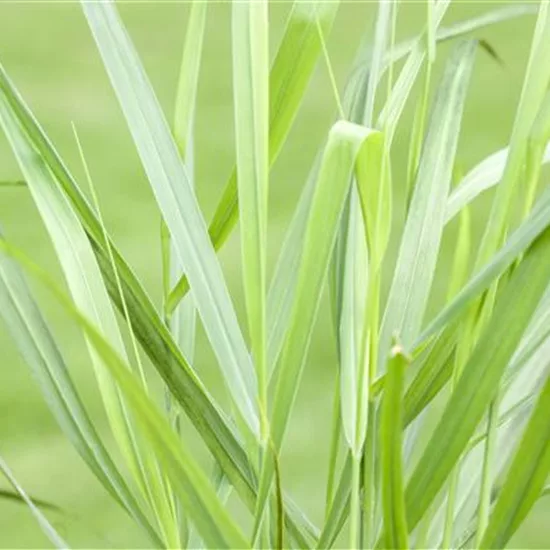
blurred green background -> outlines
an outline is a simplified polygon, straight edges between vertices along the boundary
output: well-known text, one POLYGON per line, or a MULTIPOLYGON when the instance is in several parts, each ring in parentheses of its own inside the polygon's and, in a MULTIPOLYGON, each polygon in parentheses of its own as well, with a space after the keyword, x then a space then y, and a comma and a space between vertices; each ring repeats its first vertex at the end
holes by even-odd
MULTIPOLYGON (((84 181, 71 129, 71 120, 77 125, 98 190, 109 230, 158 304, 160 291, 159 215, 134 148, 78 4, 71 2, 22 2, 1 0, 0 5, 0 60, 80 181, 84 181)), ((67 513, 50 517, 73 547, 139 547, 144 543, 138 530, 111 501, 60 432, 19 355, 2 327, 0 331, 0 452, 29 493, 55 502, 67 513)), ((314 519, 321 520, 328 449, 329 425, 335 369, 335 352, 328 307, 322 306, 304 380, 285 445, 283 464, 283 483, 314 519)), ((527 58, 534 18, 528 17, 475 33, 490 43, 505 63, 501 66, 479 51, 460 140, 459 159, 465 169, 508 142, 527 58)), ((231 80, 230 8, 227 2, 211 2, 198 101, 196 164, 198 196, 208 219, 234 162, 231 80)), ((311 162, 335 115, 335 106, 324 63, 320 63, 287 143, 272 172, 270 203, 270 263, 273 267, 290 217, 311 162)), ((168 117, 172 115, 175 88, 188 7, 182 2, 120 2, 120 10, 168 117)), ((25 190, 1 190, 0 223, 10 239, 22 246, 36 261, 62 277, 43 227, 25 190)), ((328 45, 339 85, 342 89, 361 35, 371 28, 376 5, 368 1, 343 2, 328 45)), ((106 425, 81 336, 42 291, 36 288, 84 397, 104 433, 106 425)), ((0 548, 45 547, 47 542, 23 506, 0 502, 0 548)), ((517 547, 550 547, 550 525, 546 521, 550 508, 540 502, 511 545, 517 547)), ((239 243, 236 232, 220 254, 236 306, 243 320, 239 243)), ((413 99, 398 133, 393 161, 398 201, 404 173, 413 99)), ((407 0, 400 6, 399 38, 417 33, 425 16, 423 4, 407 0)), ((196 367, 215 392, 220 393, 214 361, 203 334, 199 334, 196 367)), ((505 3, 458 1, 452 5, 444 22, 456 21, 505 3)), ((0 139, 0 179, 14 179, 20 174, 3 135, 0 139)), ((275 52, 290 2, 273 2, 271 43, 275 52)), ((434 300, 444 288, 449 257, 442 255, 434 300)), ((490 197, 483 197, 474 208, 477 231, 486 215, 490 197)), ((449 45, 438 48, 438 68, 445 61, 449 45)), ((445 239, 452 239, 454 228, 450 228, 445 239)))

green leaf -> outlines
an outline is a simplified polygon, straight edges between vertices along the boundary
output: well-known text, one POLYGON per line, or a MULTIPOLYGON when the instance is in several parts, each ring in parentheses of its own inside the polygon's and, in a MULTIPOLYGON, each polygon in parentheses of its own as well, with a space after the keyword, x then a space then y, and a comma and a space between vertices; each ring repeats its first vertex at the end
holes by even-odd
POLYGON ((243 282, 252 352, 258 385, 258 396, 261 412, 261 438, 264 445, 267 435, 267 395, 266 312, 266 269, 269 151, 269 112, 268 89, 269 85, 268 16, 267 0, 233 2, 232 13, 234 112, 235 117, 239 207, 241 235, 243 282))
POLYGON ((251 433, 257 437, 259 428, 256 398, 256 382, 253 368, 219 262, 211 242, 193 189, 184 166, 181 161, 160 107, 137 55, 112 2, 92 3, 82 1, 82 7, 126 119, 156 199, 172 238, 178 259, 188 277, 196 306, 236 407, 251 433))
MULTIPOLYGON (((306 1, 294 0, 282 39, 270 72, 269 101, 269 162, 270 166, 274 163, 287 137, 314 70, 318 58, 322 50, 318 27, 319 24, 324 37, 329 34, 339 6, 339 0, 328 2, 321 0, 306 1)), ((208 230, 215 250, 221 248, 236 224, 238 214, 237 173, 235 168, 226 185, 208 230)), ((186 293, 189 287, 187 279, 182 277, 172 292, 169 309, 173 309, 186 293)))
POLYGON ((531 416, 515 455, 507 476, 490 518, 489 524, 482 538, 481 548, 503 548, 524 519, 534 504, 539 498, 550 471, 550 417, 548 413, 550 406, 550 377, 548 377, 531 416))
POLYGON ((403 389, 405 369, 409 360, 397 343, 390 353, 390 358, 388 363, 387 378, 381 405, 380 446, 382 502, 384 525, 385 548, 408 548, 408 535, 405 506, 402 456, 403 396, 403 389))
POLYGON ((421 457, 411 477, 406 490, 407 516, 409 529, 413 529, 426 511, 466 447, 488 404, 496 394, 505 368, 520 341, 521 337, 543 294, 550 276, 550 265, 547 261, 550 244, 550 231, 546 230, 527 253, 523 261, 514 271, 498 298, 493 315, 481 336, 460 377, 440 420, 421 457), (464 399, 465 394, 471 398, 464 399))
MULTIPOLYGON (((13 490, 5 489, 0 489, 0 499, 11 501, 18 504, 26 504, 24 499, 20 495, 17 491, 13 490)), ((36 507, 40 509, 52 511, 57 512, 61 512, 60 508, 54 504, 50 502, 44 500, 29 496, 29 498, 36 507)))
POLYGON ((387 351, 393 334, 399 334, 405 348, 411 348, 420 330, 433 280, 444 223, 445 201, 449 190, 464 104, 475 53, 475 43, 465 42, 458 46, 449 60, 436 97, 411 203, 404 231, 394 275, 381 328, 379 362, 378 369, 382 371, 387 351))
MULTIPOLYGON (((311 332, 318 308, 331 254, 335 243, 336 233, 346 198, 349 192, 351 178, 357 155, 361 147, 380 142, 381 134, 351 123, 339 121, 331 129, 318 178, 304 240, 304 246, 300 261, 296 291, 289 327, 281 355, 277 375, 270 426, 274 452, 279 452, 299 385, 310 341, 311 332)), ((258 494, 255 533, 259 524, 273 478, 274 470, 273 461, 266 455, 263 462, 258 494)))
POLYGON ((8 467, 4 461, 0 456, 0 471, 6 478, 15 490, 19 496, 25 503, 46 536, 55 547, 61 549, 70 548, 39 509, 28 496, 8 467))

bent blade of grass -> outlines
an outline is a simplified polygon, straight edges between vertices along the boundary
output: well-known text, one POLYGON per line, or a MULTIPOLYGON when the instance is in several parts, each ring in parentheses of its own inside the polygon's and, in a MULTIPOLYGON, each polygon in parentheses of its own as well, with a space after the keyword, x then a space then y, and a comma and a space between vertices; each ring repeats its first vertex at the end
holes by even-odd
POLYGON ((75 388, 60 352, 33 298, 20 270, 13 262, 2 256, 0 260, 0 301, 2 315, 20 351, 38 383, 44 397, 65 434, 104 487, 146 531, 152 543, 158 547, 163 546, 157 534, 135 499, 118 469, 105 448, 86 411, 75 388))
POLYGON ((156 405, 147 395, 138 379, 128 366, 123 358, 87 317, 77 309, 73 303, 50 276, 22 253, 5 241, 0 239, 0 250, 12 257, 26 269, 49 290, 66 313, 82 329, 117 382, 141 428, 154 448, 158 458, 200 534, 209 545, 218 548, 248 548, 247 540, 227 513, 210 484, 206 475, 181 443, 156 405))
POLYGON ((480 420, 488 404, 496 395, 502 375, 524 332, 546 288, 550 272, 550 265, 547 260, 550 247, 550 230, 547 229, 537 240, 514 271, 497 300, 494 314, 482 334, 460 377, 440 420, 421 457, 411 477, 406 490, 407 517, 410 530, 414 528, 442 487, 448 475, 456 464, 480 420), (463 399, 465 395, 472 396, 467 400, 463 399))
MULTIPOLYGON (((322 49, 319 32, 320 27, 323 36, 327 36, 333 24, 339 5, 339 0, 328 2, 317 0, 306 2, 295 0, 292 6, 281 42, 270 72, 269 95, 269 166, 274 163, 288 135, 322 49)), ((209 234, 215 249, 221 248, 236 224, 238 213, 237 171, 234 169, 225 187, 209 227, 209 234)), ((183 277, 175 287, 171 295, 169 306, 170 310, 181 300, 188 290, 189 286, 187 279, 183 277)))
POLYGON ((501 491, 489 520, 489 524, 481 540, 481 548, 501 548, 505 546, 539 497, 550 471, 550 417, 548 413, 550 406, 550 377, 548 377, 526 427, 501 491))
MULTIPOLYGON (((198 378, 194 370, 184 356, 142 286, 114 243, 110 240, 109 247, 111 248, 136 336, 157 371, 188 417, 207 446, 226 474, 244 502, 250 509, 254 509, 256 487, 251 475, 248 461, 241 441, 215 401, 198 378)), ((19 123, 25 139, 29 145, 41 158, 55 178, 54 182, 73 207, 90 240, 112 301, 123 314, 123 309, 103 231, 97 217, 43 130, 0 66, 0 91, 4 94, 13 115, 19 123)), ((296 539, 307 542, 316 536, 309 534, 315 531, 303 513, 285 496, 286 525, 296 539)))
POLYGON ((5 477, 28 507, 30 511, 46 536, 55 547, 59 549, 65 549, 70 547, 68 545, 60 536, 45 516, 27 495, 25 491, 19 483, 3 459, 0 456, 0 471, 5 477))
POLYGON ((422 156, 409 212, 404 230, 394 276, 391 287, 382 324, 378 370, 382 371, 384 367, 383 361, 389 348, 392 334, 398 333, 406 349, 411 348, 419 332, 424 315, 434 275, 441 237, 444 225, 445 201, 449 190, 464 104, 475 53, 475 43, 465 42, 457 47, 448 63, 437 94, 422 156))
MULTIPOLYGON (((382 134, 351 123, 339 121, 332 127, 321 166, 308 221, 300 263, 295 297, 289 327, 280 359, 281 363, 277 375, 270 426, 274 452, 279 453, 299 385, 321 296, 326 274, 345 200, 349 193, 350 181, 357 155, 362 146, 367 146, 380 140, 382 134)), ((274 466, 271 458, 266 455, 262 465, 255 518, 255 534, 260 524, 268 494, 273 480, 274 466)))
POLYGON ((384 537, 386 548, 408 548, 408 533, 405 506, 402 455, 403 395, 403 389, 405 369, 409 360, 397 343, 392 350, 388 364, 387 379, 382 400, 382 405, 380 432, 380 450, 382 499, 384 526, 384 537))
POLYGON ((266 264, 269 161, 268 157, 269 139, 269 112, 268 89, 269 84, 268 25, 268 6, 265 0, 256 1, 234 2, 232 8, 234 115, 235 119, 239 209, 241 234, 243 282, 251 346, 258 385, 258 400, 260 408, 262 446, 267 442, 267 405, 266 304, 266 264))
POLYGON ((126 119, 160 209, 171 234, 178 258, 189 280, 195 303, 234 403, 250 433, 257 438, 259 434, 259 422, 255 396, 256 386, 254 371, 218 259, 211 242, 194 192, 157 100, 137 55, 112 2, 90 3, 83 1, 82 7, 126 119))

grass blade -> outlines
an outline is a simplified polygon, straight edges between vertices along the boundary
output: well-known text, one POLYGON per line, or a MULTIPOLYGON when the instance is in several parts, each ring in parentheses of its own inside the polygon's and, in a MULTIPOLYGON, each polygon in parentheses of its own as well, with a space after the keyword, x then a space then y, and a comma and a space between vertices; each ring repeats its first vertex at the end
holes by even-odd
POLYGON ((179 75, 174 117, 174 135, 181 157, 186 159, 188 150, 188 143, 195 116, 196 99, 205 27, 208 3, 200 0, 193 0, 191 3, 179 75))
MULTIPOLYGON (((386 131, 386 137, 388 144, 392 143, 397 124, 402 114, 406 102, 418 75, 426 55, 426 42, 425 38, 426 32, 416 39, 413 46, 411 47, 410 52, 397 80, 391 94, 378 118, 378 127, 383 127, 386 131)), ((438 28, 444 15, 450 4, 450 0, 440 0, 435 7, 433 22, 433 28, 438 28)), ((391 66, 391 59, 388 65, 391 66)))
POLYGON ((232 12, 234 110, 235 116, 239 204, 241 231, 243 280, 251 346, 258 383, 258 398, 261 414, 261 438, 264 445, 267 438, 267 400, 266 309, 266 264, 269 161, 268 157, 269 109, 268 94, 269 78, 268 61, 268 6, 265 0, 233 3, 232 12))
POLYGON ((550 377, 546 382, 530 418, 491 516, 489 524, 482 538, 481 548, 503 548, 521 523, 540 496, 550 470, 550 422, 548 412, 550 405, 550 377))
POLYGON ((510 237, 504 246, 496 253, 488 264, 469 280, 469 281, 450 303, 430 322, 416 341, 416 347, 447 327, 451 321, 459 318, 469 304, 487 290, 496 279, 501 276, 510 265, 542 235, 550 221, 550 191, 546 191, 540 199, 530 215, 510 237))
MULTIPOLYGON (((275 451, 279 452, 298 388, 318 307, 331 253, 336 239, 336 232, 350 185, 350 180, 358 152, 362 146, 380 146, 381 134, 353 124, 341 121, 333 125, 324 154, 306 231, 291 319, 282 353, 276 382, 271 419, 271 437, 275 451)), ((255 533, 259 524, 272 481, 274 472, 272 459, 266 458, 263 462, 258 495, 255 533)))
POLYGON ((98 4, 82 2, 82 7, 125 116, 152 188, 173 240, 179 261, 189 279, 195 303, 236 407, 251 433, 257 436, 259 427, 255 393, 256 385, 254 372, 219 262, 211 243, 194 192, 169 131, 164 117, 129 37, 125 31, 113 3, 109 1, 98 4))
POLYGON ((424 315, 435 270, 440 241, 444 225, 445 201, 450 185, 464 103, 475 52, 475 43, 467 42, 457 47, 447 65, 435 102, 407 221, 404 230, 398 258, 381 329, 379 370, 383 370, 386 354, 393 334, 399 334, 405 348, 410 348, 418 335, 424 315))
MULTIPOLYGON (((18 504, 26 504, 24 499, 20 495, 17 491, 13 490, 5 489, 0 489, 0 499, 11 501, 18 504)), ((54 504, 45 500, 36 498, 29 496, 29 498, 36 507, 40 509, 52 511, 57 512, 61 512, 60 508, 54 504)))
POLYGON ((387 377, 382 404, 380 436, 381 477, 385 548, 408 548, 408 535, 405 506, 402 455, 403 395, 405 369, 409 360, 404 354, 399 345, 395 345, 392 350, 388 365, 387 377))
MULTIPOLYGON (((490 155, 477 165, 466 175, 449 196, 447 205, 446 218, 446 223, 448 223, 466 206, 485 191, 496 185, 501 181, 508 156, 509 148, 504 148, 490 155)), ((550 162, 550 146, 547 146, 544 151, 541 163, 546 164, 550 162)))
MULTIPOLYGON (((489 26, 528 15, 536 15, 537 9, 535 5, 519 4, 513 4, 496 8, 479 15, 454 23, 447 27, 440 27, 435 30, 435 38, 436 42, 443 42, 461 37, 467 34, 489 26)), ((418 37, 404 42, 397 45, 388 55, 387 63, 399 61, 414 49, 418 42, 418 37)), ((437 13, 435 9, 433 14, 437 13)))
POLYGON ((0 458, 0 471, 6 478, 13 487, 19 496, 26 504, 44 533, 53 545, 57 548, 61 549, 70 548, 67 544, 56 531, 39 509, 28 496, 8 467, 2 458, 0 458))

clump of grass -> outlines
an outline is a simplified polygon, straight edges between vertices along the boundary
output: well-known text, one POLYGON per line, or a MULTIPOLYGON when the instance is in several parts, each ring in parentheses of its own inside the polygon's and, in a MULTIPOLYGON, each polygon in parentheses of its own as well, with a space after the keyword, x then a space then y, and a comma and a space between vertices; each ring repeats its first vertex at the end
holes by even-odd
MULTIPOLYGON (((426 1, 426 26, 412 41, 396 44, 399 2, 380 0, 371 44, 359 49, 357 61, 341 98, 325 44, 340 3, 294 1, 273 65, 269 68, 267 0, 233 2, 232 32, 236 162, 209 227, 196 201, 193 165, 195 107, 208 4, 199 0, 191 3, 173 124, 167 123, 137 54, 112 2, 82 2, 82 9, 118 99, 162 215, 163 305, 158 312, 105 228, 82 144, 75 135, 93 198, 92 206, 8 77, 0 66, 0 121, 25 178, 4 183, 30 193, 45 224, 66 279, 69 293, 4 238, 0 239, 0 313, 64 431, 101 484, 143 530, 145 544, 169 548, 274 547, 329 548, 345 540, 349 548, 504 547, 542 494, 550 468, 550 384, 547 355, 550 306, 550 193, 546 189, 536 201, 541 165, 550 159, 547 143, 550 137, 550 16, 548 0, 536 6, 506 6, 444 29, 442 22, 451 1, 426 1), (536 14, 537 21, 509 147, 488 157, 461 179, 457 150, 477 42, 459 39, 430 100, 438 43, 525 14, 536 14), (278 464, 308 353, 311 332, 328 283, 338 355, 324 518, 323 525, 315 526, 289 496, 278 464), (315 162, 288 230, 270 288, 266 272, 269 169, 283 147, 318 60, 327 66, 339 114, 315 162), (24 278, 21 267, 48 287, 68 315, 84 332, 110 425, 122 458, 115 461, 82 403, 55 339, 24 278), (241 329, 216 252, 239 222, 249 340, 241 329), (210 394, 193 367, 195 322, 202 323, 232 403, 225 411, 210 394), (447 300, 432 320, 425 320, 446 224, 459 214, 460 222, 447 300), (392 181, 393 138, 416 82, 423 90, 415 112, 405 183, 392 181), (393 219, 393 194, 398 184, 407 198, 406 216, 388 295, 383 294, 383 268, 392 260, 389 242, 393 219), (489 187, 496 187, 492 208, 479 248, 470 235, 469 204, 489 187), (208 473, 182 440, 178 416, 187 416, 211 454, 215 468, 208 473), (166 385, 166 403, 156 401, 148 386, 149 373, 139 358, 143 350, 166 385), (252 529, 247 533, 224 504, 233 490, 250 512, 252 529), (114 311, 119 308, 133 348, 126 350, 114 311), (513 202, 524 197, 521 224, 514 224, 513 202), (433 430, 423 419, 440 410, 433 430)), ((55 545, 66 546, 30 499, 15 485, 55 545)))

